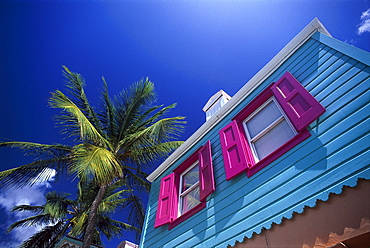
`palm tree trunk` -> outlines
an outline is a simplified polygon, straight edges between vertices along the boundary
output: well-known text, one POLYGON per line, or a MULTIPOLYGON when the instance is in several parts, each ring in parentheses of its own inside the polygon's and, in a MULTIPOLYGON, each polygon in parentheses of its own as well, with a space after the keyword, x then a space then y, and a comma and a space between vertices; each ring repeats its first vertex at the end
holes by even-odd
POLYGON ((97 212, 99 206, 102 200, 106 190, 107 186, 101 186, 90 208, 88 219, 87 227, 86 228, 82 248, 90 248, 91 245, 93 240, 94 228, 96 220, 97 212))

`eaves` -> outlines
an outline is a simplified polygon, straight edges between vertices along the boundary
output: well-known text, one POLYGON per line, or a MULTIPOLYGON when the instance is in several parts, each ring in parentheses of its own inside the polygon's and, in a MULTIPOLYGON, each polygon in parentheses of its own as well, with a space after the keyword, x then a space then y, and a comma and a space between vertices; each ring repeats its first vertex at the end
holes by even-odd
POLYGON ((237 106, 257 87, 274 72, 317 31, 331 37, 331 35, 318 19, 319 18, 315 18, 299 33, 270 61, 237 92, 218 112, 207 121, 176 150, 158 167, 147 177, 148 181, 152 182, 156 179, 174 163, 179 158, 195 144, 203 138, 205 134, 215 126, 229 113, 237 106))

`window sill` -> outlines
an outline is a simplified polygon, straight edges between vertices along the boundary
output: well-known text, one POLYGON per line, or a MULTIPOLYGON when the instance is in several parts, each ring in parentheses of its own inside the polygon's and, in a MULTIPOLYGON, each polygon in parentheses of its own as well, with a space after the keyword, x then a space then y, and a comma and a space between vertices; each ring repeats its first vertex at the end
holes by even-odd
POLYGON ((173 221, 169 224, 168 229, 169 230, 170 230, 176 226, 190 217, 197 213, 201 210, 206 207, 206 202, 202 202, 190 210, 173 221))
POLYGON ((287 142, 283 145, 267 156, 248 169, 247 170, 247 176, 250 177, 277 159, 285 153, 306 139, 311 136, 310 132, 305 129, 292 138, 287 142))

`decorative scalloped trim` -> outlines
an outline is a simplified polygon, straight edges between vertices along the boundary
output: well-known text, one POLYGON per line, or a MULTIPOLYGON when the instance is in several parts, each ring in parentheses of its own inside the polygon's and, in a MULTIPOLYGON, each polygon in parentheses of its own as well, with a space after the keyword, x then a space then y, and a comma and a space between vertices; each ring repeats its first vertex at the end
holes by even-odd
POLYGON ((237 238, 233 245, 228 244, 228 247, 232 247, 238 244, 238 243, 242 243, 248 239, 250 239, 255 235, 259 235, 264 230, 268 230, 272 228, 274 224, 279 226, 285 219, 289 220, 292 219, 295 213, 301 214, 308 208, 313 208, 317 206, 318 201, 325 202, 329 199, 332 194, 338 195, 342 193, 344 189, 344 187, 348 187, 353 188, 358 185, 358 181, 361 179, 370 180, 370 176, 362 176, 364 177, 351 178, 341 184, 339 184, 330 189, 332 191, 328 192, 326 191, 321 194, 315 199, 308 199, 307 201, 300 203, 300 205, 294 207, 290 210, 278 216, 267 222, 263 223, 255 228, 254 230, 248 231, 250 232, 242 237, 237 238))

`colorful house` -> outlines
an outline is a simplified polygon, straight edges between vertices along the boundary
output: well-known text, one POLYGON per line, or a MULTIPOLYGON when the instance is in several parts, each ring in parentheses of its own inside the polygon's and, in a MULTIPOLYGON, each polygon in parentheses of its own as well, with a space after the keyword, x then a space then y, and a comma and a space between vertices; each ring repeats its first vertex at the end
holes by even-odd
POLYGON ((252 78, 231 98, 222 90, 208 101, 205 110, 212 110, 207 115, 207 121, 179 148, 160 165, 147 179, 152 183, 140 247, 305 247, 369 247, 370 233, 370 185, 369 146, 370 54, 333 38, 319 20, 314 19, 263 68, 252 78))

